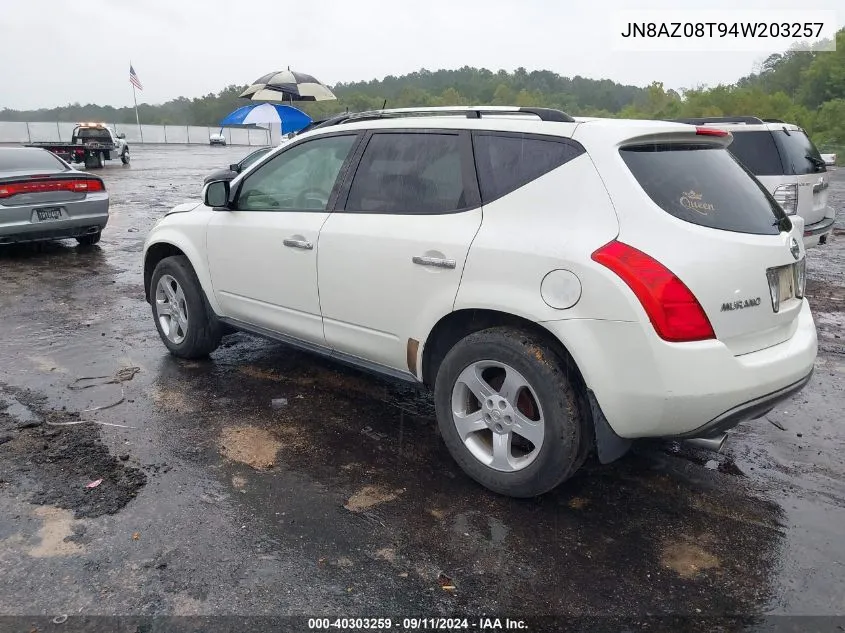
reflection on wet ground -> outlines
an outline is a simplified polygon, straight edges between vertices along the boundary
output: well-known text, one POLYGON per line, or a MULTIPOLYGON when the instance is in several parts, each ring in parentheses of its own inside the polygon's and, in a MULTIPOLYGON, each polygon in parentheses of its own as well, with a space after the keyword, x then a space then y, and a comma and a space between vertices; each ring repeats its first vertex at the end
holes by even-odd
MULTIPOLYGON (((208 362, 182 362, 168 356, 159 341, 142 294, 140 252, 144 235, 165 209, 198 195, 203 175, 248 153, 248 148, 143 148, 136 150, 131 168, 108 167, 103 172, 112 196, 112 218, 99 246, 85 249, 66 244, 0 250, 0 359, 0 563, 9 582, 0 594, 0 613, 242 614, 348 614, 439 615, 481 613, 647 616, 675 614, 704 618, 769 614, 842 614, 845 602, 845 516, 842 331, 842 238, 814 256, 810 267, 823 349, 810 387, 768 416, 785 431, 763 420, 738 427, 721 456, 669 444, 644 444, 611 467, 591 464, 557 491, 532 501, 495 497, 460 474, 438 438, 429 394, 242 334, 230 335, 208 362), (129 381, 100 379, 85 389, 69 389, 79 378, 112 377, 127 367, 139 368, 129 381)), ((835 176, 834 196, 845 202, 845 175, 835 176)), ((740 629, 751 622, 741 619, 728 628, 740 629)))

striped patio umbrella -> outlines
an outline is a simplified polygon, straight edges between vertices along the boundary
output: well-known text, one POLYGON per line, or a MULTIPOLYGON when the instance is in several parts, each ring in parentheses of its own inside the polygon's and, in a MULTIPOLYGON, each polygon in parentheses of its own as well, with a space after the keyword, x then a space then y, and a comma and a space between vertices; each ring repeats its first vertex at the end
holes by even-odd
POLYGON ((253 82, 239 97, 260 101, 282 102, 287 101, 312 101, 335 100, 336 96, 324 85, 310 75, 287 69, 266 74, 253 82))

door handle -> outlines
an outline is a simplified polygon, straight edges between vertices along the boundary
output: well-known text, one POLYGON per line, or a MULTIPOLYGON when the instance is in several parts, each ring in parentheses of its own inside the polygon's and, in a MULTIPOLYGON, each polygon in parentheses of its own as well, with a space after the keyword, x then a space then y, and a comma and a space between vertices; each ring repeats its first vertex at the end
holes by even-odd
POLYGON ((309 241, 305 240, 289 239, 284 239, 283 244, 288 247, 310 250, 313 249, 313 244, 309 241))
POLYGON ((424 257, 414 256, 412 259, 412 263, 424 266, 429 266, 447 269, 453 269, 457 266, 455 260, 432 257, 424 257))

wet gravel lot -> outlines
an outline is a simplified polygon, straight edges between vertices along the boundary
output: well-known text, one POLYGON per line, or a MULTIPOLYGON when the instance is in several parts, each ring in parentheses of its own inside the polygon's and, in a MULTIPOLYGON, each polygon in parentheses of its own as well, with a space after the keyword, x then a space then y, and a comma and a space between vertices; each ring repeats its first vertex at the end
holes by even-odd
MULTIPOLYGON (((762 616, 845 616, 845 328, 845 233, 809 255, 809 292, 820 332, 820 353, 811 385, 767 417, 736 428, 720 456, 663 443, 645 443, 619 462, 603 467, 593 463, 555 492, 534 500, 511 500, 487 492, 461 474, 438 439, 428 394, 243 334, 229 336, 208 362, 182 362, 166 354, 143 298, 141 250, 145 233, 169 207, 198 197, 203 176, 244 156, 250 148, 170 147, 134 147, 132 166, 110 165, 101 171, 112 197, 111 220, 98 247, 77 249, 74 242, 0 249, 0 614, 34 616, 80 615, 382 615, 387 617, 496 614, 516 616, 560 615, 586 618, 591 630, 626 630, 602 616, 624 617, 628 630, 665 614, 689 617, 688 628, 758 631, 787 620, 762 616)), ((845 169, 832 173, 831 195, 838 209, 845 207, 845 169)), ((842 617, 819 621, 825 630, 845 630, 842 617)))

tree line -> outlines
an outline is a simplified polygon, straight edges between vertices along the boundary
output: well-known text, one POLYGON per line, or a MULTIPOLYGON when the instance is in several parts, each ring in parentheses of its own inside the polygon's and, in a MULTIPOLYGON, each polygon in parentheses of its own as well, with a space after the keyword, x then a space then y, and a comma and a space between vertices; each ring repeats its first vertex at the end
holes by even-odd
MULTIPOLYGON (((664 89, 663 83, 655 82, 645 88, 577 76, 569 78, 547 70, 531 71, 521 68, 511 72, 465 67, 454 70, 422 70, 398 77, 388 76, 381 80, 341 83, 331 87, 338 97, 337 101, 295 104, 314 118, 321 118, 340 112, 396 107, 456 105, 508 105, 553 107, 575 115, 637 118, 672 118, 745 114, 797 123, 807 130, 823 152, 845 149, 845 28, 836 34, 836 51, 798 50, 772 55, 762 63, 759 69, 733 84, 688 89, 680 92, 664 89)), ((218 92, 191 99, 182 97, 157 105, 139 104, 139 113, 142 123, 178 125, 215 125, 231 111, 248 102, 237 97, 246 87, 231 85, 218 92)), ((134 108, 76 104, 56 108, 24 111, 0 109, 0 121, 70 121, 93 120, 130 124, 135 122, 134 108)))

